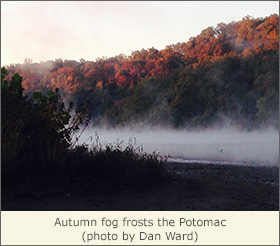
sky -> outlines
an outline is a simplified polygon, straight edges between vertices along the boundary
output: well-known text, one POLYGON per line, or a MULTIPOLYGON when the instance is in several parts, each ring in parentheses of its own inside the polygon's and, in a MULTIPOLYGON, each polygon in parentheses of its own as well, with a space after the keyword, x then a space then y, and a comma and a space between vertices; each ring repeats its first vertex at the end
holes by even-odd
POLYGON ((93 61, 101 57, 111 57, 121 54, 130 55, 132 51, 150 48, 164 49, 168 45, 188 41, 190 37, 195 37, 204 29, 210 26, 216 27, 219 22, 228 23, 241 20, 245 16, 249 15, 255 18, 265 17, 275 13, 279 14, 279 1, 142 1, 52 1, 1 1, 1 66, 16 63, 23 63, 25 58, 29 58, 36 62, 52 60, 59 58, 78 61, 82 58, 89 61, 93 61))

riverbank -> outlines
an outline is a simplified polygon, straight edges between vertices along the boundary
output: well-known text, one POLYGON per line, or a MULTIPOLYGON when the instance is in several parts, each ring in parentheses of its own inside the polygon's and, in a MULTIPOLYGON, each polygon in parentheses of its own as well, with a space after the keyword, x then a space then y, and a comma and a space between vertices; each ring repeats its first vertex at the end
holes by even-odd
POLYGON ((20 190, 14 190, 8 189, 2 192, 2 210, 43 211, 136 211, 232 211, 236 210, 241 211, 279 211, 279 166, 261 166, 208 165, 195 163, 166 163, 165 166, 173 179, 159 183, 151 187, 140 186, 130 187, 132 186, 118 185, 106 181, 97 181, 85 182, 81 179, 71 183, 58 183, 50 180, 50 184, 47 188, 39 189, 25 190, 23 186, 20 190))

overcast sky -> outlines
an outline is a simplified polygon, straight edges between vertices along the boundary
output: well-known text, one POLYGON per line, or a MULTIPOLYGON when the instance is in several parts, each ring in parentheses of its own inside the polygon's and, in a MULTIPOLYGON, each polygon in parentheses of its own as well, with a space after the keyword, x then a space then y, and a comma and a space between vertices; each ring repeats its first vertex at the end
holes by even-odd
POLYGON ((273 1, 209 1, 205 2, 201 1, 147 1, 143 2, 93 1, 49 2, 33 1, 19 2, 1 1, 1 65, 16 63, 23 63, 25 58, 30 58, 35 62, 53 60, 57 58, 77 60, 81 58, 93 61, 97 58, 105 56, 110 57, 121 54, 131 55, 131 51, 154 47, 158 49, 164 49, 166 45, 189 41, 190 37, 198 35, 202 30, 210 26, 215 26, 222 22, 227 23, 240 20, 245 16, 249 15, 255 18, 268 16, 275 13, 279 14, 279 1, 273 1))

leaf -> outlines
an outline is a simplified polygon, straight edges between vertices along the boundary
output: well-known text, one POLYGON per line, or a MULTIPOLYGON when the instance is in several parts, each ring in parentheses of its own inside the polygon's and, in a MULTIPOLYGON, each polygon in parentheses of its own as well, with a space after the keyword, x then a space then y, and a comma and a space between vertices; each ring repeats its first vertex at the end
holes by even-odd
POLYGON ((38 92, 34 92, 33 94, 33 98, 36 100, 40 100, 42 97, 42 93, 38 92))
POLYGON ((55 93, 51 90, 49 91, 48 92, 48 96, 50 97, 54 97, 55 95, 55 93))

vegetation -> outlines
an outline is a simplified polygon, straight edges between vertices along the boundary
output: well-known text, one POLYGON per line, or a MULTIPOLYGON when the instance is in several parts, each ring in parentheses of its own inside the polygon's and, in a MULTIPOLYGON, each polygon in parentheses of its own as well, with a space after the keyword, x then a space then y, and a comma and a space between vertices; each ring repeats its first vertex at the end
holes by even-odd
POLYGON ((91 122, 95 125, 106 124, 113 126, 120 126, 132 123, 148 123, 152 125, 179 127, 206 127, 227 122, 231 125, 244 129, 272 126, 278 129, 279 109, 279 21, 278 14, 263 18, 244 17, 241 21, 227 24, 221 23, 215 27, 209 27, 196 37, 192 37, 188 42, 171 45, 160 51, 154 48, 135 51, 128 57, 121 55, 110 58, 102 58, 95 61, 73 61, 58 59, 52 61, 33 63, 27 59, 24 64, 13 64, 1 70, 2 123, 1 134, 2 181, 4 185, 16 183, 20 184, 21 180, 29 180, 37 184, 47 184, 50 177, 56 177, 67 181, 81 178, 110 180, 114 182, 138 185, 148 185, 161 180, 165 177, 164 160, 155 154, 151 155, 139 153, 132 144, 123 150, 118 146, 106 146, 102 148, 98 145, 89 150, 86 146, 76 146, 76 133, 91 122), (78 105, 75 110, 73 101, 78 105))
POLYGON ((50 180, 60 180, 63 182, 75 182, 80 178, 89 180, 102 179, 121 184, 140 185, 149 185, 155 182, 162 180, 164 176, 163 161, 156 154, 148 155, 144 153, 138 153, 132 144, 122 151, 119 146, 108 146, 104 149, 100 144, 89 150, 85 145, 77 146, 74 136, 82 126, 86 127, 89 123, 90 117, 87 104, 78 106, 74 112, 74 104, 70 102, 69 107, 66 108, 57 89, 54 93, 51 89, 46 96, 39 92, 34 92, 32 100, 23 95, 22 78, 17 72, 13 75, 11 81, 6 81, 7 69, 1 68, 1 94, 2 100, 1 137, 2 184, 4 189, 12 185, 21 186, 24 182, 29 182, 29 187, 42 187, 50 184, 50 180))
POLYGON ((58 59, 51 61, 36 63, 32 63, 27 59, 24 64, 13 64, 7 67, 9 80, 16 71, 24 78, 22 82, 26 94, 31 94, 37 90, 47 93, 48 90, 58 88, 64 100, 83 104, 90 99, 89 110, 92 115, 92 121, 93 125, 106 123, 111 126, 126 125, 130 123, 148 123, 152 125, 166 125, 174 127, 206 127, 210 125, 223 122, 244 129, 271 126, 278 128, 278 120, 279 60, 279 16, 275 14, 268 17, 255 19, 248 16, 237 22, 221 23, 214 27, 205 28, 197 37, 192 37, 186 42, 167 46, 162 51, 154 48, 133 51, 129 57, 122 55, 109 58, 101 58, 94 61, 75 61, 58 59))
POLYGON ((118 144, 117 146, 109 145, 104 148, 100 146, 96 146, 89 150, 84 146, 77 147, 70 155, 71 159, 67 168, 72 172, 71 179, 74 173, 75 178, 82 178, 85 180, 92 180, 92 178, 100 180, 106 180, 113 183, 134 186, 143 186, 141 187, 149 186, 168 179, 168 176, 164 166, 165 161, 162 157, 155 153, 151 154, 147 154, 140 151, 132 145, 127 146, 123 151, 118 144))

